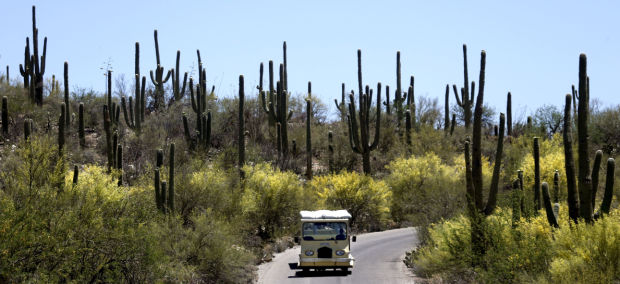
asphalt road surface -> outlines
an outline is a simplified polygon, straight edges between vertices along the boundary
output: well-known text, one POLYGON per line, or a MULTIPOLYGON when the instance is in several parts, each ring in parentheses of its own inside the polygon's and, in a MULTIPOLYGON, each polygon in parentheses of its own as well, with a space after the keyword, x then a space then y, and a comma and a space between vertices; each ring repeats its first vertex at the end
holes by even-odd
POLYGON ((347 273, 329 270, 321 272, 310 271, 304 274, 300 269, 296 269, 300 251, 300 247, 296 246, 276 255, 271 262, 261 264, 258 269, 258 284, 285 283, 413 283, 413 276, 403 263, 405 252, 410 250, 419 243, 414 228, 405 228, 358 235, 357 242, 351 244, 351 253, 356 258, 355 266, 347 273))

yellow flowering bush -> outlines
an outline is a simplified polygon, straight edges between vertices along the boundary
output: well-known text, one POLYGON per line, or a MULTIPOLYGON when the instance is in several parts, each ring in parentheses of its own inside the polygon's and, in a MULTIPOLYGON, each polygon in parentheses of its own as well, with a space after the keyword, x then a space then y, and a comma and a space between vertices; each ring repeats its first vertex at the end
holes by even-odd
POLYGON ((353 172, 342 171, 341 173, 316 177, 308 183, 311 192, 315 194, 317 209, 346 209, 352 214, 351 225, 357 229, 376 230, 383 226, 388 217, 391 193, 386 183, 382 181, 377 181, 366 175, 353 172))
POLYGON ((243 167, 246 177, 243 187, 244 192, 241 201, 241 209, 250 224, 254 225, 260 236, 264 238, 274 237, 297 230, 299 211, 303 209, 303 187, 297 175, 291 172, 283 172, 278 169, 274 169, 271 165, 265 163, 261 163, 254 166, 247 165, 243 167))
POLYGON ((511 209, 498 208, 494 214, 484 219, 484 228, 486 243, 486 249, 481 266, 472 269, 469 218, 461 215, 454 218, 431 226, 429 243, 415 251, 412 263, 415 270, 419 275, 451 281, 455 280, 488 283, 529 283, 533 282, 574 283, 612 283, 620 281, 620 209, 613 209, 611 214, 590 224, 583 222, 578 224, 570 223, 566 206, 561 206, 558 222, 561 228, 554 229, 549 225, 544 214, 530 219, 521 218, 513 228, 511 209))

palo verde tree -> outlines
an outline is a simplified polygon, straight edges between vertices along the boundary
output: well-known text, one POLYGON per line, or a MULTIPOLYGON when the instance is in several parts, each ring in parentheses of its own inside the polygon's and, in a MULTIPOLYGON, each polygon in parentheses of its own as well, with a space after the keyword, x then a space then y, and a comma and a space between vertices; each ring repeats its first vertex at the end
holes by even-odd
POLYGON ((348 121, 349 136, 350 146, 355 153, 362 155, 363 163, 363 170, 365 174, 371 174, 370 159, 370 152, 376 149, 378 145, 380 136, 381 91, 381 83, 377 83, 377 97, 376 101, 377 109, 376 111, 375 134, 372 144, 370 144, 370 110, 372 103, 372 93, 367 85, 365 93, 363 89, 361 57, 361 50, 358 49, 357 53, 358 59, 358 88, 359 94, 358 98, 359 108, 359 112, 356 111, 353 93, 349 94, 350 102, 348 106, 349 112, 347 117, 348 121))

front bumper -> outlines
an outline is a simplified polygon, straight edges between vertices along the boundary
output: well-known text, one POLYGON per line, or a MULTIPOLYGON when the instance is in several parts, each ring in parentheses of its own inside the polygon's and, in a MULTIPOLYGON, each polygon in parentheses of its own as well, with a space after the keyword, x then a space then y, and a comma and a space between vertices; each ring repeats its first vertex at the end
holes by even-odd
POLYGON ((300 256, 298 267, 306 268, 319 267, 345 267, 352 268, 355 262, 355 258, 351 255, 345 258, 310 258, 304 257, 306 258, 300 256))

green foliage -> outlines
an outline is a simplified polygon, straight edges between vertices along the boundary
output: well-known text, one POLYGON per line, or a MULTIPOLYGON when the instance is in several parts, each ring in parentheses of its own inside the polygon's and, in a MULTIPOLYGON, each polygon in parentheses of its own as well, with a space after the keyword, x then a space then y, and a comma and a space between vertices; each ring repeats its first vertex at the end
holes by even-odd
POLYGON ((193 214, 190 219, 191 226, 183 226, 182 220, 177 217, 172 217, 164 222, 153 224, 150 229, 157 238, 165 256, 162 260, 160 267, 163 281, 174 283, 252 283, 255 259, 251 253, 239 245, 242 241, 238 226, 220 220, 209 210, 203 213, 193 214))
POLYGON ((302 185, 297 175, 290 172, 283 172, 277 169, 273 169, 270 165, 263 163, 253 166, 247 165, 243 167, 245 178, 243 186, 244 190, 241 201, 241 209, 249 224, 252 224, 257 231, 258 235, 265 239, 280 236, 287 233, 291 233, 297 231, 298 212, 305 208, 302 185))
POLYGON ((352 214, 351 226, 359 230, 367 230, 372 231, 384 228, 389 216, 389 207, 392 194, 385 182, 375 180, 369 176, 352 172, 343 171, 337 174, 332 174, 325 176, 315 177, 308 185, 314 194, 317 201, 317 209, 346 209, 352 214))

